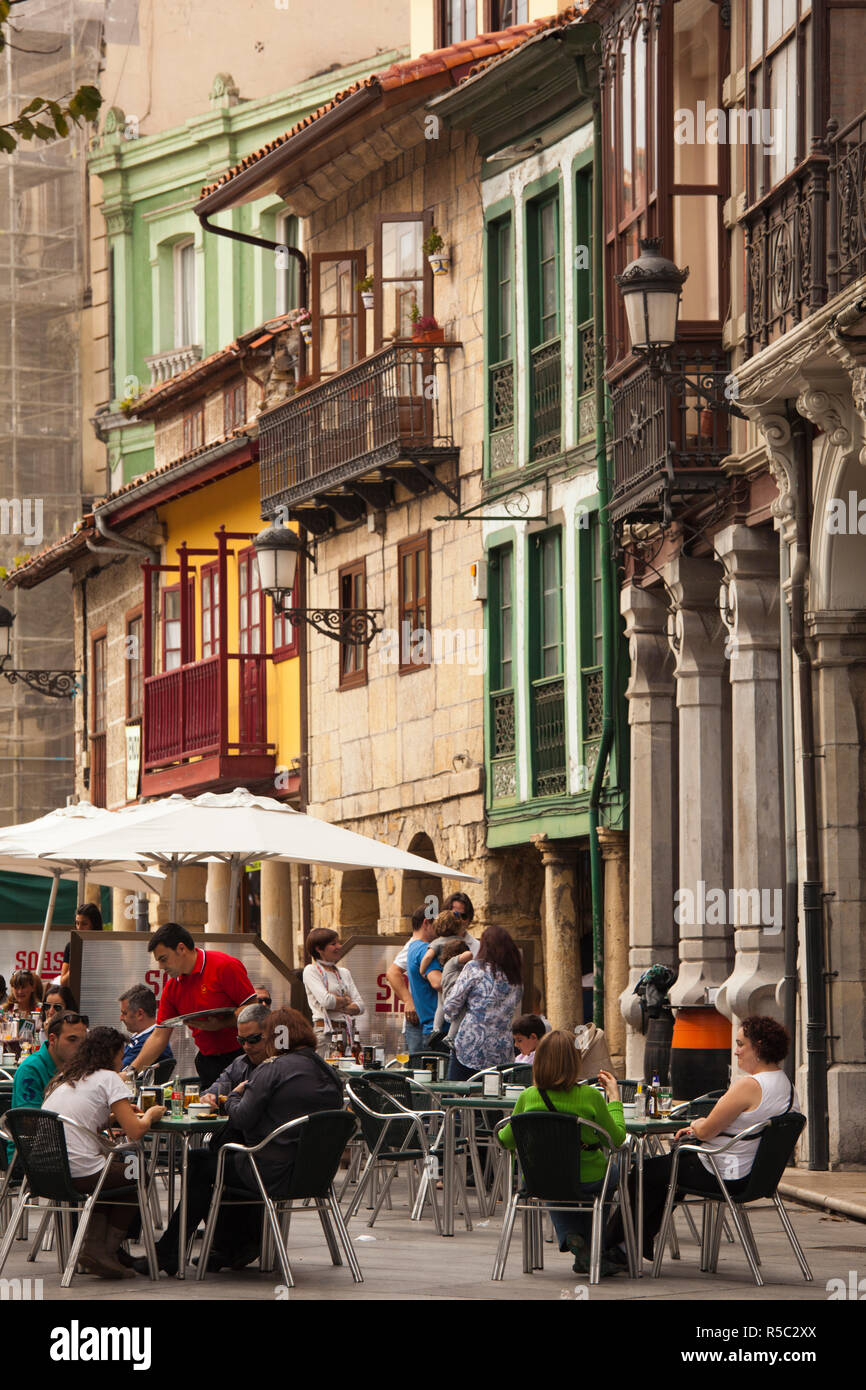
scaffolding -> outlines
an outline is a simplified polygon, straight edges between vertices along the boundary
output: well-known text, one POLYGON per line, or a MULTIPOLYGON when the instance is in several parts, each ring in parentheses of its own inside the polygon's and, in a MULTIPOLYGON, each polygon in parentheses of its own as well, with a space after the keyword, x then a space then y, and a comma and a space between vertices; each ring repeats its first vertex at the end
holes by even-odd
MULTIPOLYGON (((11 531, 20 513, 14 505, 0 508, 0 564, 11 570, 16 556, 32 554, 71 530, 82 511, 82 416, 80 378, 81 316, 89 298, 86 132, 73 128, 69 137, 49 144, 22 141, 13 155, 0 155, 0 499, 20 502, 29 535, 11 531)), ((14 7, 1 62, 0 121, 9 122, 26 103, 39 96, 60 100, 98 78, 105 6, 103 0, 32 0, 14 7)), ((0 680, 0 825, 25 821, 63 804, 74 789, 73 702, 54 699, 0 680)), ((11 667, 81 668, 83 654, 75 649, 71 576, 63 572, 31 590, 4 590, 0 601, 14 612, 11 667)))

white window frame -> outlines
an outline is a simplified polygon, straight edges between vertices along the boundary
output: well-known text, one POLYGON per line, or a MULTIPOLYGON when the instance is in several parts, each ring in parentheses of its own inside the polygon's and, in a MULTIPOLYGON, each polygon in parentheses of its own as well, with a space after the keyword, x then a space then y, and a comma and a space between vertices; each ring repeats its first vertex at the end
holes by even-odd
POLYGON ((198 337, 198 301, 196 280, 195 239, 190 237, 176 243, 173 248, 174 306, 174 348, 180 348, 195 345, 198 337), (188 338, 184 333, 185 284, 184 269, 184 253, 193 250, 190 260, 191 270, 189 282, 190 295, 189 318, 192 331, 188 338))

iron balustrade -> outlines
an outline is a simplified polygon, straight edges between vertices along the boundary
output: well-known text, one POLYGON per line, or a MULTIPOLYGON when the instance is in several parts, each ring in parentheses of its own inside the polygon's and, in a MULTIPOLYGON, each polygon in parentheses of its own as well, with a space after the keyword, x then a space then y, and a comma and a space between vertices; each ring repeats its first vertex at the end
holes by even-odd
POLYGON ((560 676, 532 681, 533 763, 535 796, 563 795, 567 789, 565 711, 565 678, 560 676))
POLYGON ((517 796, 516 766, 515 701, 513 688, 491 692, 491 757, 492 795, 494 800, 517 796))
POLYGON ((562 395, 561 366, 561 342, 557 337, 531 350, 531 393, 532 459, 539 460, 555 457, 561 452, 561 399, 562 395))
POLYGON ((747 278, 747 338, 749 353, 756 352, 826 302, 826 215, 828 156, 816 151, 780 185, 745 214, 747 278))
POLYGON ((866 111, 840 130, 836 121, 830 121, 828 128, 831 150, 828 267, 829 292, 833 295, 866 273, 866 111))
POLYGON ((724 405, 726 393, 732 390, 725 355, 719 350, 682 348, 671 355, 671 375, 663 377, 646 365, 612 391, 614 482, 611 518, 618 521, 633 513, 658 508, 660 498, 670 484, 692 489, 711 486, 720 479, 719 466, 730 450, 730 420, 724 405), (708 403, 705 392, 723 404, 717 408, 708 403))
POLYGON ((270 516, 278 505, 300 502, 382 465, 407 458, 435 459, 437 452, 454 454, 453 413, 448 357, 458 343, 418 343, 395 344, 297 394, 293 399, 259 416, 259 451, 262 511, 270 516))

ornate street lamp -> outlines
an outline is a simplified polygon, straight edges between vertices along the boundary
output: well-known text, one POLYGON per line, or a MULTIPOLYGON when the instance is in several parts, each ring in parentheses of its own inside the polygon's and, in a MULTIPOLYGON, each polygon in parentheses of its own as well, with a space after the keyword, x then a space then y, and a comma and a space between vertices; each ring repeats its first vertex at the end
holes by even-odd
MULTIPOLYGON (((640 238, 640 255, 615 277, 624 301, 633 354, 645 359, 651 372, 673 386, 686 384, 685 374, 671 366, 671 350, 676 342, 678 318, 683 285, 689 274, 689 269, 680 270, 675 263, 661 254, 662 237, 640 238)), ((701 382, 690 377, 687 386, 715 407, 745 419, 744 413, 727 397, 721 398, 708 390, 701 382)))
POLYGON ((0 673, 11 683, 22 682, 39 693, 56 698, 72 697, 76 694, 78 687, 75 671, 61 670, 33 669, 27 670, 6 668, 6 662, 10 659, 11 631, 15 616, 10 610, 0 604, 0 673))
POLYGON ((374 616, 383 609, 303 609, 286 606, 295 585, 299 557, 303 556, 310 560, 316 573, 316 556, 306 548, 296 532, 275 522, 255 537, 254 541, 262 590, 272 596, 275 612, 292 621, 303 621, 319 632, 339 642, 369 644, 381 629, 374 616))

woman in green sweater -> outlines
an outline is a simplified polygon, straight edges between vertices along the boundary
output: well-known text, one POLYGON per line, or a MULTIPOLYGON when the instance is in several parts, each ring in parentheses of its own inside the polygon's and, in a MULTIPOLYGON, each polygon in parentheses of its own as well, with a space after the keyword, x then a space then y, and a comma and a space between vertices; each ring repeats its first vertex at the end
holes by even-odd
MULTIPOLYGON (((553 1030, 541 1039, 533 1063, 533 1085, 526 1089, 517 1100, 513 1114, 554 1109, 590 1120, 604 1129, 617 1148, 625 1142, 626 1133, 617 1080, 612 1074, 602 1071, 598 1076, 607 1094, 607 1104, 596 1087, 578 1083, 580 1057, 572 1037, 564 1031, 553 1030)), ((588 1273, 591 1229, 591 1212, 551 1211, 550 1215, 559 1241, 559 1250, 574 1252, 574 1273, 588 1273)), ((591 1198, 602 1188, 608 1153, 593 1130, 583 1129, 580 1136, 586 1145, 598 1145, 597 1149, 584 1150, 581 1159, 581 1182, 584 1195, 591 1198)), ((602 1274, 615 1273, 623 1266, 608 1251, 602 1261, 602 1274)), ((499 1132, 498 1138, 506 1148, 513 1149, 516 1143, 509 1124, 499 1132)), ((615 1180, 612 1176, 609 1191, 615 1191, 615 1180)))

